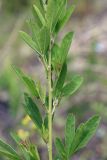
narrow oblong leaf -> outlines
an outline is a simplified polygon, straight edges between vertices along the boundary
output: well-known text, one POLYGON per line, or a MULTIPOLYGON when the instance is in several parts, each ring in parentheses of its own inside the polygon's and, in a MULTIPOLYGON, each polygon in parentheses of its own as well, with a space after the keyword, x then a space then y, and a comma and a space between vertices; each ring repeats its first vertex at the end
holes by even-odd
POLYGON ((43 26, 45 26, 46 23, 44 18, 42 14, 36 5, 33 5, 34 9, 36 12, 43 26))
POLYGON ((56 70, 60 70, 62 66, 62 62, 60 61, 61 57, 60 59, 61 56, 60 51, 60 47, 56 44, 55 43, 52 49, 52 65, 55 71, 56 70))
POLYGON ((61 140, 59 139, 61 138, 56 138, 55 143, 56 148, 59 155, 63 158, 65 158, 66 154, 64 146, 61 140))
POLYGON ((67 8, 67 0, 57 0, 58 8, 59 6, 61 10, 62 8, 62 11, 59 15, 58 21, 59 20, 63 19, 64 15, 65 16, 67 8), (62 1, 63 1, 63 2, 62 3, 62 1))
POLYGON ((80 124, 81 125, 77 128, 75 136, 73 141, 71 145, 70 151, 70 155, 71 155, 80 149, 86 146, 87 144, 93 136, 95 133, 99 125, 100 121, 100 117, 98 116, 94 116, 90 118, 86 123, 80 124))
POLYGON ((6 152, 6 153, 9 152, 9 153, 17 158, 19 158, 19 156, 15 150, 8 144, 4 142, 4 141, 0 139, 0 150, 6 152))
POLYGON ((74 138, 75 134, 75 116, 73 114, 69 114, 67 118, 65 130, 65 143, 67 156, 69 156, 70 148, 74 138))
MULTIPOLYGON (((35 5, 39 10, 43 17, 44 17, 45 13, 44 14, 44 9, 42 0, 36 0, 35 3, 35 5)), ((39 28, 43 27, 42 26, 42 24, 39 17, 38 16, 37 12, 35 10, 33 6, 32 12, 36 23, 39 28)))
POLYGON ((19 144, 20 143, 22 139, 14 132, 13 133, 12 131, 11 136, 16 143, 19 144))
POLYGON ((43 15, 44 15, 44 9, 43 4, 43 0, 36 0, 35 3, 35 4, 43 15))
POLYGON ((74 32, 70 32, 66 34, 62 41, 61 46, 60 52, 61 56, 61 61, 63 64, 66 59, 71 45, 74 34, 74 32))
POLYGON ((38 87, 36 87, 39 97, 41 100, 43 104, 45 104, 46 94, 46 88, 45 87, 41 85, 40 81, 38 81, 36 85, 38 87))
POLYGON ((70 48, 74 33, 72 32, 70 32, 66 34, 63 39, 61 43, 60 47, 56 44, 53 46, 52 51, 52 64, 54 69, 57 70, 59 69, 60 70, 65 62, 70 48))
POLYGON ((20 34, 23 40, 35 51, 40 55, 40 53, 39 53, 37 44, 32 40, 32 37, 31 37, 26 33, 22 31, 20 31, 20 34))
MULTIPOLYGON (((34 159, 34 160, 37 159, 35 160, 40 160, 40 158, 37 147, 31 144, 30 147, 30 152, 32 156, 34 159)), ((33 160, 32 158, 31 160, 33 160)))
POLYGON ((62 88, 64 84, 66 76, 67 70, 67 65, 65 62, 63 65, 60 73, 58 78, 54 91, 55 89, 54 93, 55 91, 55 96, 57 97, 59 95, 62 88))
POLYGON ((23 80, 23 81, 32 95, 38 97, 39 95, 38 96, 38 91, 37 91, 35 82, 29 77, 23 73, 20 69, 14 66, 12 66, 12 67, 20 79, 23 80))
POLYGON ((83 77, 82 77, 79 75, 74 75, 69 83, 68 83, 63 87, 61 93, 62 91, 61 95, 62 93, 62 96, 67 96, 71 95, 77 91, 80 87, 83 81, 83 77))
POLYGON ((75 6, 76 5, 73 5, 69 7, 66 12, 65 16, 63 17, 64 18, 60 20, 57 24, 56 29, 56 33, 58 33, 61 28, 63 28, 70 18, 73 12, 74 12, 75 6))
POLYGON ((38 35, 38 42, 40 46, 41 50, 41 53, 44 54, 45 54, 47 50, 50 43, 50 38, 49 29, 48 31, 47 27, 42 27, 42 28, 38 34, 37 37, 38 35))
POLYGON ((53 23, 52 30, 53 32, 59 20, 63 18, 66 12, 67 2, 66 0, 56 0, 56 10, 55 17, 55 21, 53 23))
POLYGON ((48 123, 48 114, 46 114, 44 120, 42 128, 42 132, 43 138, 46 144, 47 143, 49 142, 49 136, 48 123))
POLYGON ((38 97, 38 94, 35 83, 30 77, 25 76, 21 78, 23 78, 23 80, 27 86, 27 87, 32 94, 34 96, 38 97))
POLYGON ((41 130, 42 129, 42 125, 43 123, 41 115, 39 110, 37 106, 34 102, 31 97, 28 96, 28 94, 25 94, 25 109, 27 113, 32 120, 35 124, 37 128, 41 130))
POLYGON ((36 41, 36 36, 40 30, 40 28, 37 24, 33 19, 29 19, 27 22, 27 23, 29 27, 30 30, 31 28, 32 33, 32 37, 33 41, 36 41))
POLYGON ((48 2, 46 16, 47 26, 51 32, 53 23, 55 20, 55 14, 57 10, 56 7, 56 2, 53 0, 49 0, 48 2))
POLYGON ((20 147, 22 153, 25 160, 31 160, 29 152, 27 150, 23 144, 21 144, 20 147))
POLYGON ((32 11, 34 19, 36 23, 37 27, 41 28, 42 26, 42 24, 38 16, 36 11, 35 11, 34 7, 32 7, 32 11))
POLYGON ((36 46, 37 51, 41 54, 41 56, 47 52, 48 47, 50 43, 50 36, 48 28, 46 26, 42 26, 41 28, 36 25, 38 24, 34 23, 31 19, 28 23, 32 31, 32 38, 36 45, 36 46))
POLYGON ((3 155, 3 156, 8 158, 12 160, 19 160, 21 159, 15 156, 15 155, 8 152, 4 150, 0 149, 0 154, 3 155))
POLYGON ((47 130, 48 128, 48 115, 47 113, 44 119, 44 125, 47 130))

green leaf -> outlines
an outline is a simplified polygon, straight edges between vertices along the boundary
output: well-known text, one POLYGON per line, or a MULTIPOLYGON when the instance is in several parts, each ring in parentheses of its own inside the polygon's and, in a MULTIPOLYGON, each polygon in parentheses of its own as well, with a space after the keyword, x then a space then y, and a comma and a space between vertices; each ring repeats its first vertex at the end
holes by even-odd
POLYGON ((63 18, 65 16, 67 5, 67 1, 65 0, 58 0, 52 1, 54 0, 49 0, 48 3, 46 15, 47 22, 47 26, 48 26, 51 32, 54 32, 54 30, 59 20, 63 18))
POLYGON ((70 18, 75 8, 75 5, 70 6, 67 10, 65 15, 57 24, 56 29, 56 33, 58 33, 61 28, 63 28, 70 18))
POLYGON ((36 5, 33 5, 34 9, 36 12, 43 26, 45 26, 46 23, 44 18, 42 14, 36 5))
POLYGON ((21 78, 23 78, 23 80, 27 86, 29 90, 32 94, 34 96, 38 97, 38 94, 35 83, 30 77, 25 76, 21 78))
POLYGON ((39 53, 37 44, 32 40, 32 37, 31 37, 26 33, 22 31, 20 31, 21 38, 35 51, 40 55, 40 53, 39 53))
POLYGON ((34 8, 33 6, 32 11, 34 19, 35 22, 37 27, 40 28, 42 27, 42 24, 34 8))
POLYGON ((31 97, 29 97, 26 93, 25 96, 25 100, 26 104, 25 105, 25 109, 27 113, 35 124, 38 129, 41 130, 42 129, 42 125, 43 123, 41 115, 39 110, 37 106, 34 102, 31 97))
POLYGON ((56 44, 55 43, 52 49, 52 65, 55 71, 56 70, 60 70, 62 66, 62 64, 60 60, 61 58, 60 47, 56 44))
POLYGON ((36 87, 37 85, 36 89, 37 87, 37 91, 40 98, 43 104, 45 104, 46 96, 46 88, 40 84, 40 81, 38 81, 36 87))
POLYGON ((48 115, 47 113, 44 119, 44 125, 47 130, 48 128, 48 115))
POLYGON ((75 116, 71 114, 69 114, 67 118, 65 130, 65 143, 67 156, 69 156, 70 148, 74 138, 75 134, 75 116))
POLYGON ((80 149, 86 146, 89 141, 95 133, 99 125, 101 118, 98 116, 94 116, 91 118, 85 123, 84 128, 84 136, 81 142, 76 150, 80 149))
POLYGON ((39 95, 38 96, 38 91, 37 91, 35 82, 29 77, 24 74, 20 69, 14 66, 12 66, 12 67, 20 79, 23 80, 23 81, 28 89, 31 93, 32 95, 38 97, 39 95))
POLYGON ((78 90, 81 85, 83 81, 83 77, 82 77, 79 75, 74 75, 69 83, 68 83, 63 87, 61 92, 62 94, 62 96, 68 96, 73 94, 78 90))
POLYGON ((69 51, 72 41, 74 33, 75 32, 70 32, 66 34, 62 41, 61 46, 60 52, 61 54, 61 62, 64 63, 67 57, 67 55, 69 51))
POLYGON ((57 69, 61 69, 62 66, 64 62, 65 62, 70 48, 74 33, 72 32, 68 32, 70 33, 67 33, 64 37, 60 46, 60 48, 56 43, 52 49, 52 62, 53 68, 59 70, 57 69))
POLYGON ((42 0, 36 0, 35 3, 35 4, 43 15, 44 15, 44 11, 43 2, 42 0))
MULTIPOLYGON (((40 27, 36 24, 38 23, 34 23, 36 22, 32 19, 31 19, 27 21, 29 28, 32 32, 32 37, 33 41, 37 41, 37 35, 39 31, 40 33, 40 27)), ((39 51, 39 48, 38 49, 39 51)))
POLYGON ((49 29, 48 31, 47 27, 43 26, 44 27, 40 28, 35 24, 37 23, 35 23, 31 20, 28 22, 30 27, 32 31, 32 38, 35 43, 36 43, 36 47, 37 51, 41 54, 41 56, 46 53, 50 43, 50 38, 49 29))
POLYGON ((49 139, 49 135, 48 124, 48 114, 46 114, 44 120, 44 122, 42 128, 42 136, 46 144, 47 142, 48 144, 49 139))
POLYGON ((63 158, 65 158, 66 154, 64 146, 61 140, 59 139, 61 138, 56 138, 55 143, 56 148, 59 155, 63 158))
POLYGON ((14 131, 13 133, 12 131, 11 136, 16 143, 19 144, 22 140, 14 131))
POLYGON ((54 92, 56 93, 54 93, 56 97, 60 95, 59 94, 64 84, 66 76, 67 70, 67 65, 65 62, 64 65, 63 65, 60 73, 56 84, 55 87, 54 92))
POLYGON ((59 11, 60 14, 59 15, 57 14, 59 16, 58 20, 64 19, 62 18, 65 16, 67 8, 67 0, 57 0, 57 5, 59 9, 60 6, 60 11, 62 8, 61 14, 59 11), (63 1, 63 2, 62 3, 62 1, 63 1))
POLYGON ((28 151, 22 143, 20 146, 20 148, 22 153, 24 158, 26 159, 24 160, 31 160, 30 155, 28 151))
POLYGON ((64 17, 65 13, 66 13, 67 1, 65 0, 56 0, 56 9, 57 7, 55 14, 55 22, 54 20, 52 30, 53 32, 57 24, 58 20, 59 20, 64 17))
POLYGON ((51 32, 53 24, 55 20, 55 14, 57 10, 56 9, 56 4, 55 0, 49 0, 48 2, 46 14, 47 26, 51 32))
POLYGON ((58 155, 56 156, 55 156, 54 160, 62 160, 60 156, 58 155))
POLYGON ((38 30, 36 25, 36 27, 35 28, 35 23, 33 23, 30 21, 29 23, 32 29, 33 37, 33 39, 26 33, 22 31, 20 31, 20 34, 23 40, 34 50, 38 53, 41 58, 42 55, 40 54, 45 54, 48 48, 50 42, 50 38, 49 31, 46 27, 42 27, 42 28, 38 30))
POLYGON ((3 153, 3 151, 7 153, 8 152, 15 157, 17 158, 15 159, 19 159, 19 155, 17 153, 11 146, 0 139, 0 149, 3 153))
POLYGON ((82 124, 77 128, 75 136, 71 146, 70 153, 71 154, 72 154, 82 148, 85 147, 90 140, 92 138, 96 131, 99 125, 100 121, 100 117, 98 116, 94 116, 90 118, 87 122, 82 124))
MULTIPOLYGON (((39 10, 43 17, 44 17, 45 14, 42 0, 36 0, 35 3, 35 5, 39 10)), ((38 16, 37 12, 35 10, 33 6, 33 10, 32 10, 34 18, 38 27, 41 28, 42 26, 42 24, 39 17, 38 16)))
POLYGON ((43 27, 40 31, 37 36, 38 36, 38 42, 40 46, 41 50, 41 53, 44 54, 46 53, 50 43, 50 37, 49 30, 45 27, 43 27))
POLYGON ((40 160, 40 159, 37 147, 35 147, 35 146, 31 144, 30 147, 30 152, 32 156, 34 159, 35 160, 40 160))
POLYGON ((21 159, 17 157, 12 154, 11 154, 8 152, 4 150, 0 149, 0 155, 4 156, 12 160, 19 160, 21 159))

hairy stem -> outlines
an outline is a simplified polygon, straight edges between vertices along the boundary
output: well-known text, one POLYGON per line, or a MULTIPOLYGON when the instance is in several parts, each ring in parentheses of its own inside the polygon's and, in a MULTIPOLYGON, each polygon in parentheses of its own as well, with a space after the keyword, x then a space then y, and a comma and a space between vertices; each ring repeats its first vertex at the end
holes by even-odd
POLYGON ((49 58, 48 61, 49 59, 48 70, 48 86, 49 100, 48 116, 48 122, 49 136, 48 151, 49 156, 49 160, 52 160, 52 76, 51 71, 52 73, 51 68, 51 44, 50 46, 49 54, 49 58))

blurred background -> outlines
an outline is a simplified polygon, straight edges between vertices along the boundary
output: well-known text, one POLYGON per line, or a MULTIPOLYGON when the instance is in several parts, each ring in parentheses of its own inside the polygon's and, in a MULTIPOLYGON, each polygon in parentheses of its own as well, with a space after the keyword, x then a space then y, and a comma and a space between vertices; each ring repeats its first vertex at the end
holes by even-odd
MULTIPOLYGON (((59 40, 65 33, 65 32, 73 30, 75 32, 75 36, 73 41, 69 55, 68 62, 69 67, 68 80, 72 73, 80 73, 84 78, 84 83, 81 88, 74 96, 62 101, 61 106, 58 110, 55 117, 54 126, 54 138, 58 134, 63 137, 65 120, 68 113, 73 112, 76 116, 77 120, 77 124, 86 120, 91 116, 95 114, 99 114, 102 117, 100 126, 96 134, 94 137, 85 149, 81 151, 73 157, 73 160, 107 160, 107 0, 81 0, 78 4, 76 10, 65 29, 59 34, 59 40)), ((26 20, 30 17, 31 13, 31 7, 35 0, 0 0, 0 136, 13 145, 15 145, 11 138, 10 133, 16 131, 20 137, 25 139, 29 137, 34 140, 35 143, 39 144, 39 150, 41 153, 41 159, 44 159, 45 151, 43 142, 39 139, 37 135, 35 138, 35 131, 36 129, 25 113, 23 109, 23 95, 24 87, 22 83, 11 69, 11 65, 13 64, 20 67, 24 71, 35 78, 40 79, 44 82, 44 71, 36 56, 32 54, 33 52, 21 39, 19 36, 19 31, 22 30, 29 32, 28 28, 26 24, 26 20)), ((0 155, 0 160, 3 158, 0 155)))

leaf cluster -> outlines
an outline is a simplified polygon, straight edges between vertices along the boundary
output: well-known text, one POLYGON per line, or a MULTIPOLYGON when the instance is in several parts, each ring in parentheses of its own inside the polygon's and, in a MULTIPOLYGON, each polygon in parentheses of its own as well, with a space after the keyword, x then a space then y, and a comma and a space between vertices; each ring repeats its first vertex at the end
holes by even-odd
POLYGON ((65 135, 64 144, 63 142, 60 138, 56 138, 55 143, 56 148, 58 153, 58 155, 56 158, 59 157, 60 160, 69 160, 70 157, 76 152, 87 145, 90 140, 95 133, 97 128, 98 128, 100 120, 100 117, 98 116, 94 116, 92 117, 87 121, 86 122, 79 125, 77 129, 75 126, 75 116, 71 114, 69 114, 67 118, 65 129, 65 135))

